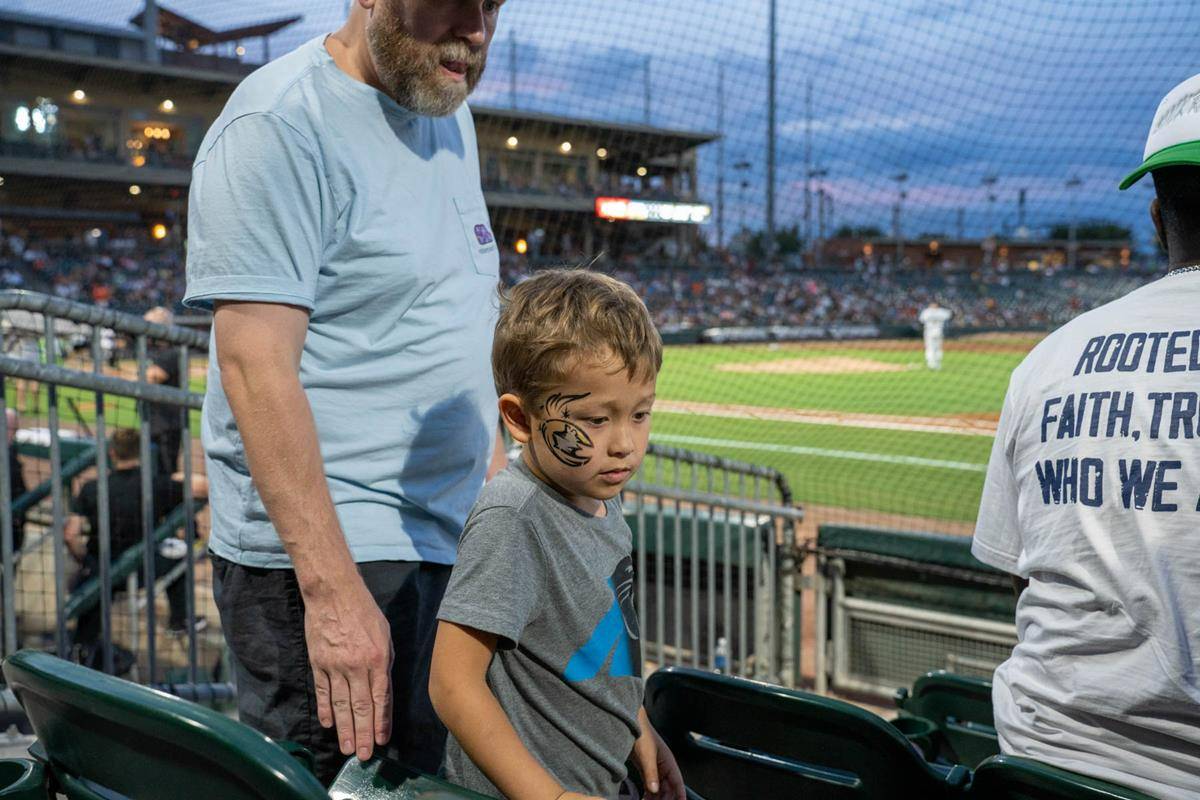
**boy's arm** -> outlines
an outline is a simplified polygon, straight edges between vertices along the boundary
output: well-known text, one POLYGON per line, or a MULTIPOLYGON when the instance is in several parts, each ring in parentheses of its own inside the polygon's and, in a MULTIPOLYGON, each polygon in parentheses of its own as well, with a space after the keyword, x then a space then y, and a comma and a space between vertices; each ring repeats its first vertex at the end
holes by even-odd
POLYGON ((434 648, 429 689, 430 697, 437 713, 471 760, 504 795, 512 800, 564 800, 582 796, 565 790, 527 750, 486 682, 486 673, 496 649, 496 635, 440 620, 434 648))
POLYGON ((634 745, 633 758, 641 775, 646 791, 645 797, 651 800, 686 800, 686 791, 684 782, 674 756, 653 727, 644 708, 639 710, 640 734, 634 745))

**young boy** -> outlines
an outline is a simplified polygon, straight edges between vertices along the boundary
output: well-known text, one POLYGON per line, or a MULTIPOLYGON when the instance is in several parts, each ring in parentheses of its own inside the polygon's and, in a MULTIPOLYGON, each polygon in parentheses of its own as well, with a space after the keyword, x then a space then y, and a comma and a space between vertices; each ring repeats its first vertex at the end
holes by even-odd
POLYGON ((579 270, 555 270, 541 273, 512 289, 497 324, 492 360, 502 420, 524 454, 485 487, 468 520, 440 613, 430 681, 432 704, 451 733, 445 762, 447 778, 474 791, 515 800, 616 797, 631 753, 651 797, 684 800, 684 789, 675 760, 651 726, 642 707, 641 652, 634 589, 631 530, 624 521, 619 494, 644 459, 663 345, 643 303, 627 285, 602 275, 579 270))

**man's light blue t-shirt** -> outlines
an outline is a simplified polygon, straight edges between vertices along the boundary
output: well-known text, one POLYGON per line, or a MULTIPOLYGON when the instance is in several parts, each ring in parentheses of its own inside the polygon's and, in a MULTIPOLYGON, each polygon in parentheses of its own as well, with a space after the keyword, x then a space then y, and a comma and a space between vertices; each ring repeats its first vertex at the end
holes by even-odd
MULTIPOLYGON (((355 561, 412 560, 453 563, 458 535, 483 483, 498 418, 489 358, 497 312, 498 253, 482 196, 474 124, 466 106, 445 118, 419 117, 339 70, 319 38, 254 73, 240 85, 204 139, 194 165, 189 206, 187 306, 210 309, 216 299, 290 304, 311 311, 299 375, 313 412, 329 488, 355 561)), ((213 339, 201 433, 207 457, 212 515, 211 548, 217 555, 248 566, 289 567, 289 559, 252 482, 241 439, 221 383, 213 339)))

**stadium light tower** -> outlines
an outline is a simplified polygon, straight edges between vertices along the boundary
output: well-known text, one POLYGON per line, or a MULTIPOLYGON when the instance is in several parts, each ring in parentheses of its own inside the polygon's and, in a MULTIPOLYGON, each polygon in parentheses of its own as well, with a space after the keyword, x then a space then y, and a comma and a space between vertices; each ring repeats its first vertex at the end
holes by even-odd
POLYGON ((143 15, 143 30, 145 45, 145 60, 153 64, 160 63, 161 57, 157 42, 159 30, 159 15, 157 0, 145 0, 143 15))
POLYGON ((1077 241, 1076 194, 1083 181, 1076 176, 1072 176, 1066 181, 1065 185, 1068 190, 1069 213, 1068 250, 1068 267, 1073 271, 1077 265, 1077 252, 1078 248, 1077 241))
POLYGON ((651 56, 647 55, 644 60, 644 69, 643 73, 644 81, 644 121, 647 126, 651 123, 651 56))
POLYGON ((899 269, 903 259, 902 210, 903 202, 907 196, 904 186, 909 177, 907 173, 899 173, 891 178, 897 183, 898 193, 894 214, 894 233, 896 241, 896 255, 895 268, 899 269))
POLYGON ((805 246, 811 252, 814 266, 821 261, 824 237, 823 201, 826 193, 820 179, 827 177, 829 173, 828 169, 822 168, 809 168, 806 173, 805 222, 805 246), (810 199, 814 179, 816 179, 816 193, 818 198, 817 217, 817 223, 818 235, 814 238, 812 234, 810 199))
POLYGON ((717 203, 717 239, 718 249, 724 249, 725 239, 724 233, 725 187, 725 99, 724 91, 725 77, 725 66, 722 60, 718 65, 717 104, 717 130, 719 137, 717 144, 718 150, 717 203))
POLYGON ((770 0, 769 26, 768 103, 766 215, 767 258, 769 262, 776 249, 775 218, 776 129, 776 64, 777 24, 777 0, 770 0))
POLYGON ((741 175, 740 182, 740 196, 741 206, 739 216, 739 225, 738 236, 746 231, 746 213, 748 202, 748 194, 749 182, 747 178, 747 174, 751 167, 751 163, 747 160, 743 160, 736 162, 733 166, 734 170, 741 175))

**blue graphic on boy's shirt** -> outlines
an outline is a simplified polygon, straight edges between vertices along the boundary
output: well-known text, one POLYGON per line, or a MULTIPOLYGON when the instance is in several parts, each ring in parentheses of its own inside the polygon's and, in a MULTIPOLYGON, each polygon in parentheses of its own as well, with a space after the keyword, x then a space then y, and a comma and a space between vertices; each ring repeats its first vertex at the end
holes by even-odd
POLYGON ((639 628, 633 600, 633 569, 631 557, 627 556, 619 564, 607 583, 613 594, 613 602, 609 610, 599 622, 588 641, 571 657, 564 671, 564 677, 569 682, 582 682, 596 677, 608 662, 610 677, 627 677, 640 675, 639 650, 631 644, 639 640, 639 628))

